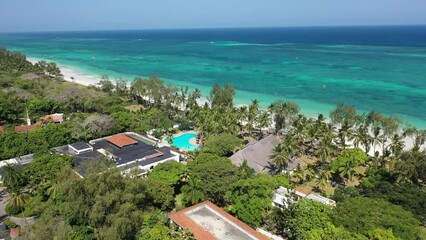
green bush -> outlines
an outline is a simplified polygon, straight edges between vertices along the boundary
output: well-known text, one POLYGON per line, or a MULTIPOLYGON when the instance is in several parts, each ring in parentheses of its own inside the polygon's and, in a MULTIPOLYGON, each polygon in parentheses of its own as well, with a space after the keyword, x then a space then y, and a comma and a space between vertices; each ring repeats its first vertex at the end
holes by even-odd
POLYGON ((4 221, 4 223, 8 229, 16 228, 18 225, 16 223, 9 219, 8 219, 4 221))
POLYGON ((36 211, 33 209, 28 207, 22 212, 22 216, 20 213, 20 216, 27 217, 31 217, 37 215, 37 211, 36 211))
POLYGON ((155 138, 159 139, 163 136, 164 132, 165 131, 159 130, 155 130, 152 134, 155 138))
POLYGON ((8 204, 7 204, 5 208, 5 212, 10 215, 16 215, 21 213, 22 211, 22 209, 20 208, 13 207, 12 205, 8 204))

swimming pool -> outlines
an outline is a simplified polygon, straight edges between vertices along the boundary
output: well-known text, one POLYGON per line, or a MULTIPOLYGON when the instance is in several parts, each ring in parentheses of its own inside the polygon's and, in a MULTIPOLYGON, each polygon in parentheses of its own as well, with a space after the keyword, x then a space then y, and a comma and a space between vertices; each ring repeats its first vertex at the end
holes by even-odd
MULTIPOLYGON (((174 137, 172 137, 173 142, 172 145, 180 149, 188 151, 192 151, 200 148, 201 147, 191 144, 190 141, 191 139, 196 137, 197 135, 196 133, 192 132, 187 132, 189 133, 184 133, 178 136, 174 137)), ((168 139, 169 138, 165 138, 166 143, 168 139)))

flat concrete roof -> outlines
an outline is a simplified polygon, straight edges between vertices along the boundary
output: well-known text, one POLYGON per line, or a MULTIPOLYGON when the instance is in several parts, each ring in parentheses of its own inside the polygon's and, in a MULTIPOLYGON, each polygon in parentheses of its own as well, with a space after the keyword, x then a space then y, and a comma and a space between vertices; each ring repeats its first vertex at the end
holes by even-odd
POLYGON ((239 240, 265 240, 269 238, 261 234, 223 210, 212 203, 207 201, 169 215, 171 220, 173 221, 181 227, 187 229, 193 233, 196 239, 211 240, 216 239, 239 240))
POLYGON ((69 144, 69 146, 70 146, 78 151, 89 149, 93 149, 91 148, 93 147, 88 144, 84 142, 75 142, 77 143, 69 144))

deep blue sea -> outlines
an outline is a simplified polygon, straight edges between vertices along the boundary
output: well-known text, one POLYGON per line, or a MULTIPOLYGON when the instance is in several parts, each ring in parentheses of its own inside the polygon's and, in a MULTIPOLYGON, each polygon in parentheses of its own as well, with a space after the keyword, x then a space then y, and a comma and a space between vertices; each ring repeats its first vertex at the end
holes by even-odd
POLYGON ((245 104, 256 98, 265 107, 273 101, 280 98, 298 103, 306 114, 314 116, 318 113, 328 113, 339 102, 354 105, 361 112, 375 110, 391 115, 399 116, 421 128, 426 128, 426 26, 404 26, 388 27, 346 27, 290 28, 230 29, 152 30, 122 31, 70 32, 24 33, 0 34, 0 44, 11 50, 20 50, 30 57, 50 60, 72 68, 84 74, 97 76, 105 73, 115 77, 122 76, 130 81, 136 76, 158 75, 166 81, 179 86, 198 87, 206 96, 214 83, 233 85, 237 89, 236 104, 245 104))

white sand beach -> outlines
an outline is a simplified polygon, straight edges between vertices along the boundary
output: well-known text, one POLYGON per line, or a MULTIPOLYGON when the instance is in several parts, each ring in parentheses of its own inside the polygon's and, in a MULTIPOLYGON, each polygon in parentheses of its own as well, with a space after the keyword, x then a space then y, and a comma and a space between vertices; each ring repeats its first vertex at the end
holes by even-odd
MULTIPOLYGON (((100 76, 93 76, 82 73, 82 71, 76 68, 71 67, 60 64, 57 65, 60 69, 60 70, 64 77, 64 80, 67 81, 76 83, 87 86, 92 85, 96 85, 100 80, 100 76)), ((27 60, 34 64, 35 63, 44 59, 31 58, 27 58, 27 60)), ((49 62, 51 61, 49 60, 45 60, 49 62)))
MULTIPOLYGON (((64 80, 87 86, 92 85, 96 85, 100 80, 100 76, 94 76, 83 73, 80 69, 73 67, 68 66, 61 64, 57 64, 64 76, 64 80)), ((412 148, 414 144, 414 140, 408 136, 403 139, 405 146, 404 150, 408 150, 412 148)), ((203 96, 196 102, 201 106, 210 101, 205 97, 203 96)), ((32 58, 27 58, 32 64, 44 59, 32 58)), ((382 154, 382 149, 381 145, 377 145, 375 150, 382 154)), ((249 106, 249 103, 240 104, 236 104, 236 107, 249 106)), ((374 156, 373 148, 372 147, 368 154, 371 156, 374 156)), ((348 141, 349 147, 353 147, 352 141, 348 141)), ((315 114, 308 114, 307 117, 315 117, 315 114)), ((426 149, 425 143, 420 149, 426 149)), ((390 143, 390 139, 386 144, 387 147, 390 143)), ((269 128, 273 128, 273 124, 270 125, 269 128)), ((326 122, 329 122, 329 119, 326 119, 326 122)), ((50 61, 49 59, 45 61, 50 61)), ((128 84, 130 85, 130 81, 128 84)))

